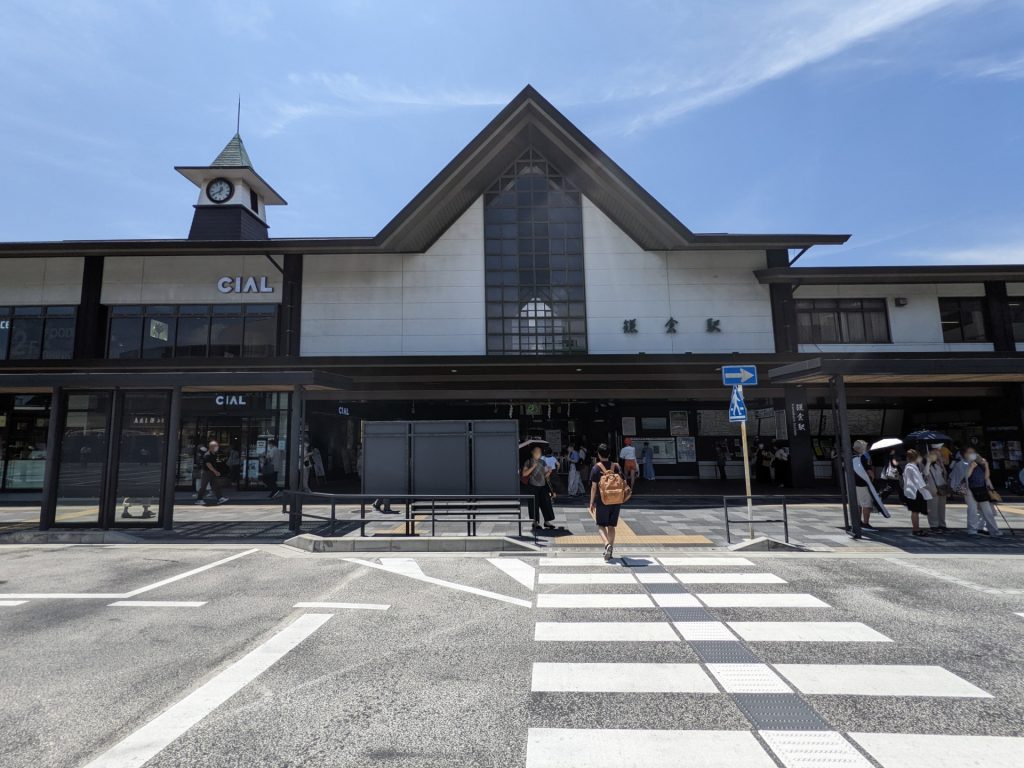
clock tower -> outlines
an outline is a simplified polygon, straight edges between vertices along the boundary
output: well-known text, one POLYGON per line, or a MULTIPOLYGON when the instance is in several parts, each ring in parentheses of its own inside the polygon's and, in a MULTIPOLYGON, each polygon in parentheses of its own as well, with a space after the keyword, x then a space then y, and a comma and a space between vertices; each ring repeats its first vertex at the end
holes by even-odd
POLYGON ((256 173, 240 136, 237 132, 209 166, 178 166, 174 168, 200 189, 188 238, 194 240, 268 240, 268 225, 266 219, 266 205, 285 205, 286 201, 256 173))

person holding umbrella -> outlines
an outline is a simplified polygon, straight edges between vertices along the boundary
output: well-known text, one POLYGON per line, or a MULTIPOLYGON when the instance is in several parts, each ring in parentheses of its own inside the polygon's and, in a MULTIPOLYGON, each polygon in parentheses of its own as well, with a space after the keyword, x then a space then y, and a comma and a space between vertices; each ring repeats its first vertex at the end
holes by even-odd
POLYGON ((533 528, 541 528, 539 514, 543 515, 544 522, 543 529, 553 530, 557 527, 552 524, 554 513, 548 479, 552 471, 543 459, 543 449, 540 441, 528 441, 524 446, 532 444, 531 454, 524 464, 521 471, 521 481, 534 497, 533 528))

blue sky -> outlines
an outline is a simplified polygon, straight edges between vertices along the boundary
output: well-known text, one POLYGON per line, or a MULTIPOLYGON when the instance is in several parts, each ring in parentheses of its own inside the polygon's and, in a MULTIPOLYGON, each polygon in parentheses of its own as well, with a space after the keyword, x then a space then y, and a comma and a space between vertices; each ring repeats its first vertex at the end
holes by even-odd
POLYGON ((0 186, 0 240, 184 237, 189 226, 195 189, 171 167, 209 163, 234 132, 236 95, 242 94, 242 134, 257 169, 290 203, 271 212, 272 236, 373 235, 527 83, 531 83, 690 228, 702 232, 850 232, 847 247, 816 247, 802 264, 1024 263, 1024 0, 613 0, 389 2, 385 0, 314 2, 147 0, 128 2, 5 0, 0 6, 0 147, 5 183, 0 186))

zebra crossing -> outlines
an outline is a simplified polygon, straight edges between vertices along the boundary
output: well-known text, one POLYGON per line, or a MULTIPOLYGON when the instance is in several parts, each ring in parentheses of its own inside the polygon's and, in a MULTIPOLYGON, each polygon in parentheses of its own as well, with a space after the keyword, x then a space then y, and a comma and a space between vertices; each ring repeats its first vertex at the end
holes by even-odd
MULTIPOLYGON (((993 699, 992 694, 943 667, 929 664, 852 664, 850 654, 816 663, 767 663, 763 657, 772 644, 796 643, 805 648, 893 647, 894 640, 862 622, 847 620, 816 595, 792 591, 787 581, 738 556, 631 558, 609 565, 599 558, 547 558, 538 564, 534 641, 538 647, 532 669, 531 694, 544 719, 532 722, 527 735, 526 768, 679 768, 751 767, 950 768, 972 765, 1000 768, 1024 765, 1024 737, 844 732, 831 724, 821 702, 880 696, 888 710, 898 713, 902 703, 925 697, 967 701, 993 699), (760 592, 731 591, 755 584, 760 592)), ((914 724, 893 720, 894 728, 914 724)))

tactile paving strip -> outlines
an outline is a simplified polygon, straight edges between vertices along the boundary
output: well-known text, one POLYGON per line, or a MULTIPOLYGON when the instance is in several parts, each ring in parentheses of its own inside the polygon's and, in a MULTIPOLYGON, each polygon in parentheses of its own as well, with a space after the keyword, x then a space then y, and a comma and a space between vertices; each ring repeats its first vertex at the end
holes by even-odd
POLYGON ((662 609, 671 621, 678 622, 690 621, 703 622, 707 622, 716 621, 715 617, 703 608, 697 607, 667 607, 662 609))
POLYGON ((736 641, 736 637, 723 623, 714 621, 706 622, 699 622, 690 621, 686 622, 678 622, 675 627, 684 640, 691 642, 696 641, 736 641))
POLYGON ((872 764, 849 742, 839 732, 829 731, 805 731, 761 730, 760 735, 786 768, 816 768, 820 766, 829 766, 829 768, 871 768, 872 764))
POLYGON ((761 659, 756 656, 739 641, 696 641, 689 644, 701 660, 707 664, 717 663, 730 664, 754 664, 761 663, 761 659))
POLYGON ((685 593, 688 591, 679 584, 655 583, 643 583, 644 587, 651 593, 685 593))
MULTIPOLYGON (((831 731, 831 727, 802 699, 798 695, 790 693, 735 693, 732 698, 740 709, 758 730, 796 731, 831 731)), ((821 765, 827 763, 816 763, 813 765, 821 765)))
POLYGON ((708 670, 727 693, 788 693, 792 691, 788 684, 765 663, 708 663, 708 670))

